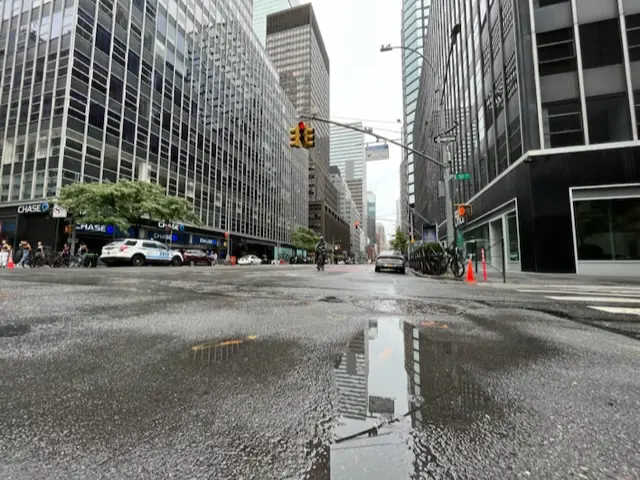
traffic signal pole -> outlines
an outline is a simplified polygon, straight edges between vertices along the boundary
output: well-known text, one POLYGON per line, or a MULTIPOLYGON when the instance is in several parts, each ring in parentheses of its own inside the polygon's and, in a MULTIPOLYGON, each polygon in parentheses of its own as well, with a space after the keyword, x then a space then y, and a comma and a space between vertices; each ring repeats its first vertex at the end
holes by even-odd
POLYGON ((372 131, 338 122, 328 119, 321 118, 315 115, 300 115, 300 118, 337 126, 362 133, 366 135, 373 136, 378 141, 382 140, 408 151, 421 158, 437 165, 442 169, 445 188, 446 219, 447 221, 447 240, 448 244, 453 244, 454 240, 453 221, 453 207, 450 184, 451 174, 451 167, 450 152, 447 146, 445 150, 445 163, 441 162, 426 154, 401 143, 374 133, 372 131))

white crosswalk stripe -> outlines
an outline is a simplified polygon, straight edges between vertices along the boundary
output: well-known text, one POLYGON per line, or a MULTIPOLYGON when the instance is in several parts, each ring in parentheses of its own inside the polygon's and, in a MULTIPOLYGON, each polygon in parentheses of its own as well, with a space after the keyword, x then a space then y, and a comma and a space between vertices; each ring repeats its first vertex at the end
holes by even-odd
POLYGON ((612 314, 632 316, 640 316, 640 287, 630 286, 619 287, 615 286, 581 285, 547 285, 543 286, 523 286, 515 289, 520 293, 538 294, 545 298, 556 301, 587 304, 585 306, 591 309, 612 314))

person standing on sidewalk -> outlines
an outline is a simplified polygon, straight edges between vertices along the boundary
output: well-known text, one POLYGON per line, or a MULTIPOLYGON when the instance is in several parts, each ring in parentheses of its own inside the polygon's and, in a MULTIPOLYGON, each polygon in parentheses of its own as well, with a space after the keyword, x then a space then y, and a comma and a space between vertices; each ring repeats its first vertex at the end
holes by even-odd
POLYGON ((29 256, 30 256, 32 248, 29 242, 25 240, 24 239, 21 243, 22 251, 22 256, 18 264, 24 268, 28 265, 29 256), (27 265, 24 264, 26 263, 27 265))
POLYGON ((6 241, 7 240, 2 240, 2 242, 0 246, 0 268, 6 268, 8 263, 8 260, 10 252, 10 248, 6 241))

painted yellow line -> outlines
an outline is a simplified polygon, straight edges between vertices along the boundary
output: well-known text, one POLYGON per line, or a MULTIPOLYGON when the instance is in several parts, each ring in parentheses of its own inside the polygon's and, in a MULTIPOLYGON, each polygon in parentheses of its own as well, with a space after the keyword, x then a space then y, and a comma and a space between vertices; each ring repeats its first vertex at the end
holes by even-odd
MULTIPOLYGON (((244 343, 244 340, 238 339, 233 340, 229 340, 220 342, 210 342, 193 346, 192 347, 192 351, 197 351, 202 350, 208 348, 212 348, 226 346, 235 345, 244 343)), ((253 335, 245 338, 251 340, 255 340, 258 336, 253 335)))

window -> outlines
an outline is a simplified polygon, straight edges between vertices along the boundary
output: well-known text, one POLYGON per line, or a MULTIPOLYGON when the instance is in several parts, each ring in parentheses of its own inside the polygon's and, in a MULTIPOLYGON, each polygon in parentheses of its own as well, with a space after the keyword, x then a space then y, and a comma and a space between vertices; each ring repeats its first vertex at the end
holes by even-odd
POLYGON ((506 220, 507 220, 508 236, 508 256, 509 254, 508 260, 514 262, 520 261, 519 254, 519 242, 517 220, 517 216, 515 212, 507 215, 506 220))
POLYGON ((598 143, 632 140, 632 134, 628 98, 626 94, 619 94, 601 97, 591 97, 586 99, 587 114, 588 120, 590 142, 595 144, 598 143))
POLYGON ((630 61, 633 62, 640 61, 640 13, 625 17, 630 61))
POLYGON ((569 3, 569 0, 537 0, 540 7, 542 7, 563 3, 569 3))
POLYGON ((578 256, 578 260, 640 260, 640 198, 627 198, 625 199, 613 199, 578 201, 574 202, 576 237, 578 256))
POLYGON ((610 19, 604 21, 585 24, 579 26, 582 55, 583 68, 587 69, 619 64, 623 62, 622 44, 618 18, 610 19))
POLYGON ((91 101, 89 112, 89 124, 100 129, 104 128, 104 120, 105 108, 101 105, 91 101))
POLYGON ((571 27, 537 34, 538 53, 540 74, 542 76, 550 75, 575 71, 577 67, 573 29, 571 27))
POLYGON ((95 46, 103 52, 108 55, 110 54, 111 40, 111 33, 103 27, 98 24, 96 29, 95 46))
POLYGON ((584 140, 582 124, 582 118, 579 100, 572 100, 574 101, 543 105, 543 110, 545 137, 545 147, 559 147, 584 144, 584 140))
POLYGON ((140 59, 138 55, 130 51, 129 50, 127 66, 129 71, 134 74, 138 75, 140 67, 140 59))

